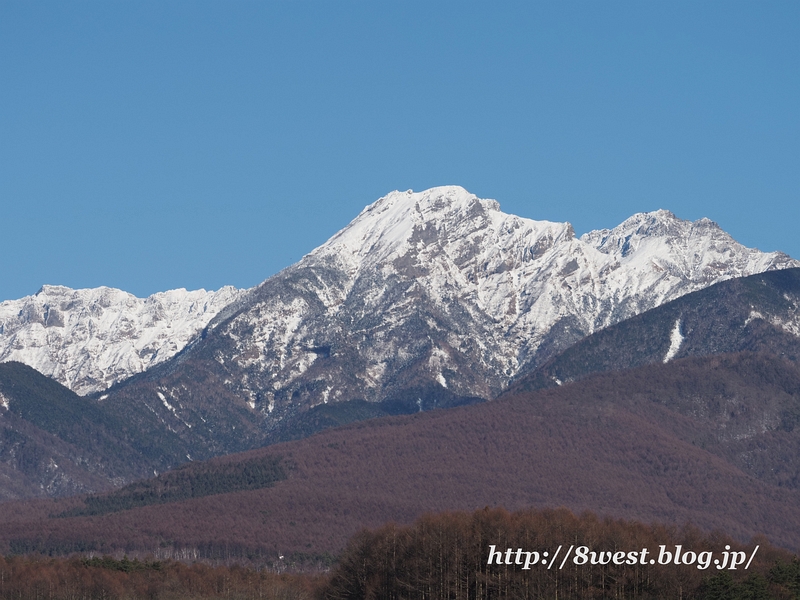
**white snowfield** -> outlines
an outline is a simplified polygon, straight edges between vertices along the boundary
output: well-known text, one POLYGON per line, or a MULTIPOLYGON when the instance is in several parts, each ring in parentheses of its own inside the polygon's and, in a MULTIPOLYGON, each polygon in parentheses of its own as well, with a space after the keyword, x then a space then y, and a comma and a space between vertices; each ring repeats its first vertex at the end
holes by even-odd
POLYGON ((105 287, 75 290, 67 287, 45 285, 35 295, 0 303, 0 362, 17 361, 24 363, 51 377, 80 394, 104 390, 114 383, 171 358, 199 333, 220 310, 238 298, 243 292, 229 286, 214 291, 178 289, 159 293, 143 299, 123 291, 105 287))
MULTIPOLYGON (((766 253, 742 246, 709 219, 687 222, 664 210, 634 215, 615 228, 575 236, 571 225, 523 218, 503 213, 495 200, 482 200, 457 186, 445 186, 421 192, 393 192, 365 208, 347 227, 274 279, 310 272, 302 294, 311 293, 324 306, 321 313, 309 305, 307 296, 276 292, 238 313, 220 332, 235 341, 235 353, 217 358, 221 365, 232 361, 267 378, 241 391, 250 395, 283 388, 302 377, 319 356, 311 348, 335 342, 354 348, 364 369, 356 373, 369 399, 408 351, 393 333, 423 317, 433 330, 448 323, 447 345, 430 351, 431 378, 454 391, 489 396, 510 380, 522 368, 594 331, 721 280, 800 265, 797 261, 780 252, 766 253), (492 381, 486 391, 458 381, 456 353, 481 363, 492 381), (419 298, 430 299, 437 311, 421 315, 419 298)), ((174 290, 143 299, 109 288, 78 290, 46 285, 37 295, 0 304, 0 361, 22 361, 80 393, 97 391, 171 357, 185 347, 225 306, 244 297, 245 292, 228 287, 215 292, 174 290)), ((339 398, 336 378, 328 374, 318 402, 339 398)))

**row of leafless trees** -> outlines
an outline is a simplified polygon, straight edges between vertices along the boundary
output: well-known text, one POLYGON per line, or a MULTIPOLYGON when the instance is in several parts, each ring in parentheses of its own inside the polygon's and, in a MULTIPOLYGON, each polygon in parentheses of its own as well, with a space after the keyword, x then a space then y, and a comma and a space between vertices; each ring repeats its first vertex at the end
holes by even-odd
POLYGON ((640 599, 663 598, 710 600, 800 599, 800 561, 790 553, 772 547, 762 540, 743 546, 720 534, 705 534, 690 526, 675 528, 599 518, 589 512, 577 517, 566 509, 509 511, 489 508, 472 512, 443 513, 424 516, 411 526, 386 525, 376 530, 365 530, 354 536, 330 574, 291 574, 233 566, 189 565, 181 562, 104 557, 59 559, 38 557, 0 557, 0 600, 156 599, 181 600, 185 598, 369 600, 455 600, 515 598, 580 599, 640 599), (725 551, 751 554, 756 543, 761 544, 749 569, 698 569, 696 565, 651 564, 649 558, 658 558, 661 546, 674 554, 677 545, 685 552, 710 552, 719 559, 725 551), (559 546, 562 558, 568 547, 584 547, 596 554, 584 560, 550 561, 559 546), (642 549, 648 549, 647 559, 639 559, 642 549), (626 560, 611 561, 612 552, 626 560))
POLYGON ((101 600, 152 599, 175 600, 206 598, 253 600, 310 600, 319 596, 325 579, 317 575, 289 575, 236 567, 213 567, 203 564, 188 565, 174 561, 144 561, 106 558, 98 559, 50 559, 31 557, 0 557, 0 600, 101 600))
POLYGON ((696 565, 649 564, 649 559, 631 564, 591 564, 608 560, 609 552, 625 552, 626 562, 629 553, 647 548, 657 560, 661 545, 673 552, 676 545, 696 553, 709 551, 719 558, 727 545, 733 550, 752 552, 754 544, 744 547, 721 535, 704 535, 692 527, 673 529, 612 520, 600 520, 590 513, 578 517, 566 510, 524 511, 510 513, 501 509, 486 509, 472 513, 453 513, 425 516, 409 528, 390 524, 374 531, 363 531, 352 540, 337 566, 325 591, 326 600, 379 599, 390 600, 524 598, 572 599, 617 598, 684 598, 713 599, 800 598, 800 564, 790 553, 762 545, 749 570, 698 569, 696 565), (570 559, 561 570, 556 562, 551 569, 543 562, 524 570, 525 554, 517 555, 516 548, 551 556, 560 545, 562 554, 568 546, 585 546, 598 554, 581 565, 570 559), (504 550, 501 561, 496 554, 489 565, 490 546, 504 550))

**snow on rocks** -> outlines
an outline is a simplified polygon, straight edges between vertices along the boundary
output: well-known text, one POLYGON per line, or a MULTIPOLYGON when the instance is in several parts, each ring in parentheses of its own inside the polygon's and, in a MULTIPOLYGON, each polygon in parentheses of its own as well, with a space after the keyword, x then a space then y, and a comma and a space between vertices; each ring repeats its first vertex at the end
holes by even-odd
POLYGON ((229 286, 216 291, 178 289, 160 293, 141 299, 121 290, 106 287, 76 290, 62 286, 45 285, 35 295, 0 303, 0 361, 20 361, 53 378, 80 394, 104 390, 112 384, 170 358, 186 346, 220 310, 238 298, 244 292, 229 286))
POLYGON ((665 210, 635 215, 613 229, 593 231, 577 238, 570 223, 537 221, 503 213, 497 201, 481 199, 454 185, 417 192, 393 192, 366 207, 351 223, 296 264, 261 284, 255 303, 225 324, 221 333, 236 341, 236 353, 254 376, 267 376, 257 384, 292 397, 292 390, 320 390, 314 403, 329 400, 330 386, 347 397, 347 381, 359 382, 350 395, 379 401, 385 384, 416 360, 427 365, 430 380, 458 394, 490 397, 501 390, 521 369, 535 365, 596 330, 722 280, 800 264, 783 253, 765 253, 740 245, 710 220, 684 221, 665 210), (308 363, 308 348, 326 345, 336 349, 322 365, 308 363), (469 379, 467 372, 482 374, 469 379))

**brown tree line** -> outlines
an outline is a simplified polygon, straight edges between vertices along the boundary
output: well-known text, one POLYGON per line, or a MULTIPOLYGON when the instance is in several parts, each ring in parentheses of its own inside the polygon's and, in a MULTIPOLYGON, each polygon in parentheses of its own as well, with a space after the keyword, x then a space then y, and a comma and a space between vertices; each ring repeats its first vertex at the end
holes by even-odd
POLYGON ((489 508, 471 513, 460 512, 425 516, 408 528, 390 524, 373 531, 364 530, 352 539, 324 591, 325 600, 522 599, 705 599, 755 600, 772 598, 800 599, 800 562, 790 553, 770 547, 764 540, 748 570, 697 569, 697 565, 647 564, 577 564, 569 560, 563 569, 537 564, 525 571, 513 552, 510 559, 516 564, 489 564, 489 547, 554 553, 558 546, 586 546, 595 552, 640 551, 646 547, 656 559, 661 545, 674 552, 676 544, 694 552, 712 551, 719 558, 727 545, 734 551, 751 552, 755 544, 744 546, 720 534, 705 535, 691 525, 678 529, 601 519, 590 513, 577 517, 565 509, 515 512, 489 508))
POLYGON ((771 547, 764 539, 742 545, 719 533, 705 534, 690 525, 679 528, 599 518, 590 512, 577 516, 565 509, 509 511, 489 508, 472 512, 443 513, 424 516, 410 526, 386 525, 374 530, 364 530, 353 537, 332 571, 326 574, 284 574, 238 566, 210 566, 206 564, 104 557, 59 559, 30 556, 0 557, 0 600, 109 600, 162 599, 368 600, 577 599, 800 600, 800 560, 789 552, 771 547), (711 552, 719 558, 726 547, 750 554, 757 543, 761 545, 748 570, 697 569, 696 565, 649 564, 649 560, 628 564, 567 562, 562 570, 556 562, 551 569, 540 562, 524 570, 514 550, 553 553, 558 546, 585 546, 596 552, 638 552, 647 547, 650 557, 657 557, 661 545, 673 553, 678 544, 684 551, 711 552), (491 546, 503 555, 503 560, 488 561, 491 546))
POLYGON ((214 567, 199 563, 189 565, 174 561, 143 561, 105 557, 60 559, 16 556, 0 558, 0 600, 123 600, 146 599, 179 600, 187 599, 274 600, 311 600, 320 596, 324 577, 317 575, 280 574, 237 567, 214 567))

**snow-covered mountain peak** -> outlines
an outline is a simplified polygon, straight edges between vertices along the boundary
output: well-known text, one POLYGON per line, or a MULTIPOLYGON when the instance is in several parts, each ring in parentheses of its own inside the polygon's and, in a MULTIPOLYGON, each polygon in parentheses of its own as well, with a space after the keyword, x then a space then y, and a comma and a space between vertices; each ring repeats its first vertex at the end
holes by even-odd
POLYGON ((408 383, 431 381, 457 395, 491 397, 522 369, 534 366, 591 332, 723 279, 800 265, 788 256, 742 247, 710 220, 686 221, 665 210, 634 215, 614 228, 590 232, 577 239, 570 223, 537 221, 503 213, 497 201, 481 199, 455 185, 421 191, 392 192, 365 208, 349 225, 302 259, 249 292, 224 288, 216 292, 173 290, 141 299, 116 289, 73 290, 59 286, 45 286, 35 296, 0 304, 0 360, 19 360, 81 392, 99 390, 177 354, 206 327, 206 335, 193 349, 215 343, 214 355, 234 396, 275 415, 291 408, 295 394, 305 395, 310 404, 352 398, 379 400, 408 383))
POLYGON ((595 330, 721 280, 766 270, 800 265, 785 255, 761 253, 738 244, 709 220, 683 221, 667 210, 637 214, 612 229, 591 232, 577 239, 570 223, 537 221, 503 213, 495 200, 483 200, 455 185, 421 191, 392 192, 365 208, 349 225, 287 270, 262 284, 251 302, 216 330, 233 349, 216 359, 227 368, 245 368, 249 382, 240 385, 235 375, 226 375, 236 396, 249 398, 253 406, 265 401, 266 411, 289 409, 297 393, 312 404, 347 398, 381 399, 399 384, 397 372, 416 381, 431 380, 457 395, 492 397, 521 369, 532 367, 595 330))
POLYGON ((119 289, 104 287, 77 290, 58 285, 44 285, 36 294, 20 299, 0 303, 0 362, 16 360, 33 367, 79 393, 100 391, 118 381, 172 357, 197 335, 220 310, 245 293, 228 285, 216 291, 175 289, 140 298, 119 289))
POLYGON ((312 254, 321 255, 335 255, 341 260, 345 254, 352 262, 378 264, 418 252, 443 252, 459 263, 464 256, 479 246, 490 253, 516 254, 521 261, 526 253, 540 251, 556 242, 574 238, 574 232, 570 224, 531 220, 503 213, 497 200, 481 199, 458 186, 442 186, 419 192, 393 192, 366 207, 352 222, 312 254))
POLYGON ((363 257, 370 255, 377 260, 383 260, 393 253, 403 252, 412 242, 413 237, 423 231, 434 232, 446 223, 463 218, 462 215, 485 214, 487 210, 499 211, 499 204, 494 201, 482 201, 459 186, 444 186, 416 193, 410 190, 405 192, 393 191, 368 206, 347 226, 331 238, 319 251, 346 252, 354 256, 363 257))
POLYGON ((614 228, 592 231, 576 239, 571 224, 532 220, 503 213, 497 201, 481 199, 458 186, 443 186, 420 192, 393 192, 365 208, 351 223, 300 263, 310 266, 320 259, 343 270, 349 283, 333 297, 336 304, 348 295, 362 274, 413 282, 433 294, 449 298, 454 287, 472 298, 478 310, 501 322, 532 320, 527 326, 536 327, 536 320, 558 318, 564 307, 575 302, 579 320, 588 316, 579 290, 588 286, 599 303, 596 318, 580 325, 585 331, 614 322, 630 311, 615 302, 605 303, 603 296, 621 299, 633 295, 642 307, 650 307, 714 281, 799 264, 782 253, 765 253, 741 246, 711 220, 685 221, 666 209, 633 215, 614 228), (531 309, 533 304, 548 305, 546 318, 531 309))
POLYGON ((629 259, 630 255, 654 254, 683 254, 693 246, 706 244, 697 250, 708 250, 710 244, 721 249, 726 247, 737 252, 763 254, 756 250, 749 249, 738 243, 714 222, 706 217, 693 222, 676 217, 671 211, 661 209, 653 212, 635 214, 612 229, 604 229, 592 231, 581 236, 582 241, 602 252, 616 257, 621 260, 629 259))
POLYGON ((65 286, 44 284, 34 295, 36 296, 41 295, 49 295, 63 293, 71 289, 65 286))
POLYGON ((378 220, 389 218, 391 220, 412 218, 415 222, 426 221, 439 221, 451 219, 453 215, 467 213, 477 205, 487 209, 499 211, 499 203, 495 200, 481 199, 459 186, 439 186, 418 192, 412 190, 402 191, 393 191, 369 205, 354 219, 353 224, 360 222, 362 218, 369 214, 373 221, 377 216, 378 220))
POLYGON ((581 236, 581 240, 601 251, 610 254, 621 253, 625 256, 631 249, 631 240, 635 241, 647 237, 662 237, 679 235, 691 227, 693 223, 678 218, 671 211, 660 209, 652 212, 636 213, 612 229, 600 229, 589 232, 581 236))
MULTIPOLYGON (((592 231, 580 237, 581 241, 607 255, 624 268, 609 275, 606 285, 613 289, 626 289, 626 295, 637 289, 637 295, 651 294, 657 289, 670 291, 654 305, 728 278, 744 276, 773 269, 800 266, 799 262, 780 252, 766 253, 740 244, 711 220, 705 217, 696 221, 682 220, 666 209, 633 215, 615 228, 592 231)), ((603 324, 610 324, 613 319, 603 324)))

